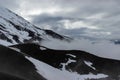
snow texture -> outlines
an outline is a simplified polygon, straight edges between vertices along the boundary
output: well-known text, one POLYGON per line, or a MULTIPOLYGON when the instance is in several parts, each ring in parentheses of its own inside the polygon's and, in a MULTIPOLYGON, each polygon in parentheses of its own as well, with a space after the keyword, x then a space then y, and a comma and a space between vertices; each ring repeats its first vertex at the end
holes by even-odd
POLYGON ((62 70, 65 71, 67 69, 65 67, 69 64, 73 62, 77 62, 75 60, 67 59, 69 60, 65 63, 61 63, 62 67, 62 70))
POLYGON ((12 47, 9 47, 12 49, 18 52, 21 52, 20 49, 12 47))
POLYGON ((46 50, 46 48, 44 47, 40 47, 40 50, 46 50))
POLYGON ((92 65, 92 63, 87 61, 84 61, 84 63, 93 69, 96 70, 92 65))
POLYGON ((13 39, 13 35, 18 37, 18 40, 22 43, 24 43, 24 40, 29 40, 33 38, 35 36, 29 36, 30 34, 28 31, 28 30, 34 33, 36 36, 46 40, 49 40, 49 36, 47 35, 46 35, 45 31, 33 25, 27 21, 23 18, 14 13, 7 9, 2 7, 0 7, 0 29, 1 27, 0 32, 3 33, 8 39, 12 40, 12 44, 15 44, 19 43, 14 40, 16 39, 13 39))
POLYGON ((80 75, 74 72, 69 72, 65 70, 62 71, 51 66, 47 64, 37 60, 31 57, 27 57, 26 55, 26 59, 27 59, 32 62, 35 66, 36 68, 38 73, 44 77, 49 80, 79 80, 92 79, 96 79, 105 78, 109 76, 104 74, 99 74, 95 75, 91 74, 92 73, 85 75, 80 75))
POLYGON ((12 45, 12 44, 6 41, 2 40, 0 40, 0 44, 5 46, 12 45))

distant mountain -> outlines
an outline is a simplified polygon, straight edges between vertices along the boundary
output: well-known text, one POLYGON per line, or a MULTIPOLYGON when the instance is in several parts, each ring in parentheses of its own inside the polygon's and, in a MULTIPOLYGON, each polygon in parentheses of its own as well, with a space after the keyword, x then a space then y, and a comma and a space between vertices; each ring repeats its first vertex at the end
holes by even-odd
POLYGON ((120 39, 113 39, 111 41, 115 43, 113 44, 120 44, 120 39))
POLYGON ((47 40, 56 39, 68 41, 71 40, 68 37, 58 34, 50 30, 48 30, 40 29, 40 28, 33 25, 21 17, 9 10, 5 8, 2 8, 1 6, 0 11, 0 40, 1 44, 6 45, 10 44, 14 44, 28 42, 39 42, 40 44, 41 40, 47 40))

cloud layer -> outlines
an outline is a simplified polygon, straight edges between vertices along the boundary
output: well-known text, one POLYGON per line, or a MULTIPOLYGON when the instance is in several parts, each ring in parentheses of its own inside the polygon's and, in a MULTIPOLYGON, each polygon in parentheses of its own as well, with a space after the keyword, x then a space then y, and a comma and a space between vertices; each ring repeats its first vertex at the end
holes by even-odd
POLYGON ((85 39, 78 39, 80 40, 76 39, 71 42, 72 43, 57 40, 47 41, 42 42, 42 45, 47 47, 51 49, 64 50, 82 50, 98 56, 106 58, 110 58, 120 60, 120 53, 119 55, 120 51, 120 45, 115 45, 113 42, 105 40, 101 40, 96 42, 85 39))

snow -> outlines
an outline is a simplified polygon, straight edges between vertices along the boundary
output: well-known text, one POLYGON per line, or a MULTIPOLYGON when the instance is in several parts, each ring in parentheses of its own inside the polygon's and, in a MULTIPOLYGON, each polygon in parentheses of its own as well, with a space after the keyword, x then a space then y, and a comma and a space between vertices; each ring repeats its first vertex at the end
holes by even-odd
POLYGON ((37 72, 48 80, 80 80, 93 79, 97 79, 104 78, 108 77, 108 75, 102 74, 98 74, 96 75, 92 74, 80 75, 74 72, 70 72, 66 71, 67 70, 62 71, 51 66, 47 64, 37 60, 31 57, 26 56, 26 60, 27 59, 32 62, 35 66, 37 70, 37 72))
MULTIPOLYGON (((14 44, 18 42, 15 42, 15 41, 12 36, 12 35, 16 35, 18 36, 20 41, 23 42, 23 39, 29 39, 31 38, 27 35, 29 35, 28 32, 22 31, 17 30, 14 26, 7 21, 7 19, 5 19, 4 20, 3 15, 0 15, 3 17, 0 17, 0 24, 4 26, 6 28, 4 29, 5 31, 6 32, 2 31, 8 38, 12 40, 14 44), (11 35, 9 34, 13 34, 11 35)), ((16 24, 16 23, 15 22, 15 24, 16 24)))
POLYGON ((21 50, 17 48, 11 47, 10 48, 18 52, 21 52, 21 50))
POLYGON ((93 64, 93 63, 86 61, 84 61, 84 63, 93 69, 96 70, 96 68, 92 66, 93 64))
POLYGON ((9 46, 7 45, 12 45, 12 44, 4 40, 0 40, 0 45, 9 46))
POLYGON ((46 50, 46 48, 44 47, 40 47, 40 50, 46 50))
MULTIPOLYGON (((39 28, 39 27, 33 25, 27 21, 23 18, 14 13, 7 9, 2 7, 0 7, 0 25, 1 25, 5 28, 1 28, 4 30, 0 30, 3 34, 11 40, 12 40, 12 44, 16 44, 19 42, 17 42, 13 39, 13 35, 18 37, 18 39, 22 44, 24 41, 25 40, 31 40, 32 37, 30 37, 28 31, 26 31, 26 29, 31 31, 37 36, 43 39, 44 40, 48 40, 48 41, 50 40, 51 42, 52 38, 52 37, 46 34, 44 30, 39 28), (16 27, 20 27, 22 29, 18 30, 16 27), (15 27, 14 26, 14 25, 18 25, 15 27), (13 24, 10 23, 12 22, 13 24)), ((39 43, 40 43, 39 39, 38 42, 39 43)))
POLYGON ((6 35, 11 41, 12 39, 12 43, 15 44, 17 43, 13 38, 12 34, 13 35, 14 35, 18 37, 19 41, 23 43, 24 41, 25 40, 29 40, 33 37, 30 37, 28 32, 25 30, 24 29, 27 29, 31 31, 36 34, 38 34, 42 36, 42 34, 46 33, 43 31, 45 30, 38 29, 33 25, 31 24, 27 21, 21 17, 7 9, 2 7, 0 7, 0 25, 1 25, 5 28, 1 28, 4 30, 0 30, 3 34, 4 32, 5 37, 6 35), (14 27, 14 25, 18 25, 15 27, 21 26, 19 27, 23 29, 20 30, 18 30, 18 29, 14 27), (9 23, 11 22, 14 24, 9 23))
POLYGON ((74 58, 77 56, 70 54, 65 54, 70 56, 74 58))
POLYGON ((65 67, 69 64, 73 62, 77 62, 75 60, 67 59, 69 60, 65 63, 61 63, 62 67, 62 70, 65 71, 67 69, 65 67))

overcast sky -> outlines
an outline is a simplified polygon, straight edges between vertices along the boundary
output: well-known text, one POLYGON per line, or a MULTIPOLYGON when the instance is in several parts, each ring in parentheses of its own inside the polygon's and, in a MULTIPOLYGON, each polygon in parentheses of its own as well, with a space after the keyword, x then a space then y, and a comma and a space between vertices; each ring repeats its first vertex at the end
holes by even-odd
POLYGON ((38 26, 41 26, 45 28, 48 28, 67 35, 79 36, 79 34, 83 34, 85 36, 90 36, 95 37, 93 36, 105 37, 120 38, 119 36, 120 32, 120 0, 0 0, 0 5, 5 7, 15 12, 20 15, 34 24, 38 26))

